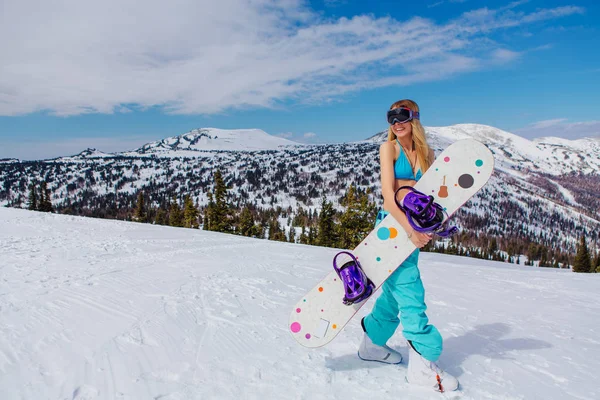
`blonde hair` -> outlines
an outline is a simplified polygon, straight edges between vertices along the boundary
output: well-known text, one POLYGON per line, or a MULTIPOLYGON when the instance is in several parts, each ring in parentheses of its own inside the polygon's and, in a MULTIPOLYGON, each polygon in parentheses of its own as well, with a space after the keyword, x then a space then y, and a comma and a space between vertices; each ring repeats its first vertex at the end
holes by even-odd
MULTIPOLYGON (((429 160, 430 148, 427 142, 424 128, 421 124, 419 119, 413 118, 410 122, 412 129, 412 134, 414 146, 417 154, 417 160, 423 174, 427 171, 433 160, 429 160)), ((413 111, 419 112, 419 107, 414 101, 407 99, 406 99, 395 102, 390 106, 390 110, 401 107, 406 107, 413 111)), ((388 141, 392 141, 396 140, 396 136, 393 131, 392 126, 390 126, 388 130, 388 141)))

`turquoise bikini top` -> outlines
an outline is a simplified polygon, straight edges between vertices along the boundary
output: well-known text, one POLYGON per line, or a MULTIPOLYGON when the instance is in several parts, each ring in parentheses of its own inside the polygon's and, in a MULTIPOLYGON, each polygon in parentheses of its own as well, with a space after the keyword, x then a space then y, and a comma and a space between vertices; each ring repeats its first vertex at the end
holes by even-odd
POLYGON ((417 181, 421 178, 422 174, 420 168, 415 175, 413 171, 407 156, 404 151, 397 138, 396 139, 400 147, 400 153, 398 158, 395 162, 394 166, 394 170, 395 178, 398 179, 413 180, 417 181))

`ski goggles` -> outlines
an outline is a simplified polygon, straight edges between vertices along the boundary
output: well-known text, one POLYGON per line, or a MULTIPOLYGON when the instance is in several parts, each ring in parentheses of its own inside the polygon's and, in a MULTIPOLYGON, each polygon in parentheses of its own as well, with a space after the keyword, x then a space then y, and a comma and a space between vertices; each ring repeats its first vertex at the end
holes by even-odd
POLYGON ((397 108, 387 111, 387 121, 391 126, 397 122, 402 123, 407 122, 413 119, 419 119, 419 112, 414 111, 414 112, 410 109, 405 107, 397 108))

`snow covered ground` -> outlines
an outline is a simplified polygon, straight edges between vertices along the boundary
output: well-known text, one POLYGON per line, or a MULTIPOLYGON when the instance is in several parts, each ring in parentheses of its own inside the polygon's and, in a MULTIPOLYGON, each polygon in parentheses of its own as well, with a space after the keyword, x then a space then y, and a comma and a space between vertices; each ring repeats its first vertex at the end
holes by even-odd
MULTIPOLYGON (((462 391, 445 395, 412 388, 404 381, 406 364, 394 366, 365 362, 355 357, 362 331, 357 317, 332 343, 324 348, 310 350, 297 345, 288 332, 288 315, 293 304, 328 271, 335 250, 254 239, 188 229, 39 213, 0 207, 0 399, 46 399, 369 399, 600 399, 597 373, 600 369, 600 275, 582 275, 562 270, 539 269, 436 254, 422 254, 421 269, 427 291, 428 315, 445 337, 445 350, 439 363, 461 380, 462 391)), ((389 343, 407 358, 406 343, 398 332, 389 343)), ((360 312, 365 315, 372 306, 372 299, 360 312)))

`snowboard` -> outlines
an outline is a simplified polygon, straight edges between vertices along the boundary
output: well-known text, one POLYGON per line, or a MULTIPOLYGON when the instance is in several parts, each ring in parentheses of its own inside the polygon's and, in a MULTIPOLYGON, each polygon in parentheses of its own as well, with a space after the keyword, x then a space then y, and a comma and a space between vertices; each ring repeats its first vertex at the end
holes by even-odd
MULTIPOLYGON (((332 265, 330 273, 296 303, 291 312, 288 328, 293 338, 301 345, 311 348, 324 346, 336 337, 362 306, 371 298, 384 282, 395 270, 416 248, 401 225, 389 214, 364 239, 351 253, 359 262, 365 274, 373 283, 376 288, 371 296, 359 303, 348 305, 343 304, 345 292, 343 284, 332 265)), ((453 143, 442 152, 413 188, 425 194, 434 196, 435 202, 441 205, 449 216, 453 214, 483 187, 493 173, 494 161, 492 152, 481 142, 471 139, 463 139, 453 143)), ((338 266, 344 264, 343 257, 351 261, 350 255, 341 252, 335 261, 338 266)))

